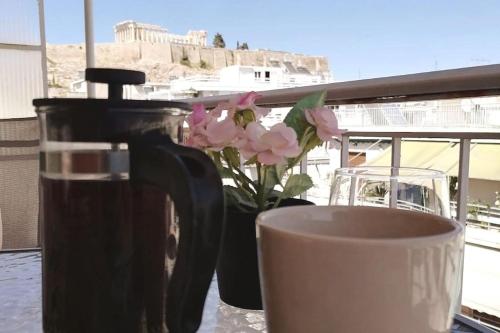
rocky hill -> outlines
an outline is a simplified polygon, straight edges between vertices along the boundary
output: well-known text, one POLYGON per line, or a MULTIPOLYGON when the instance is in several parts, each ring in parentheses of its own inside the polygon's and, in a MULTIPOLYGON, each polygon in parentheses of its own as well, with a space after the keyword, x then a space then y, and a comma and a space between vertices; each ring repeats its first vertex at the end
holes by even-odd
MULTIPOLYGON (((243 65, 266 66, 275 61, 281 62, 289 61, 296 66, 306 67, 311 73, 329 73, 328 61, 325 57, 315 56, 309 56, 278 51, 256 50, 234 50, 169 43, 159 44, 138 42, 134 43, 114 43, 96 44, 96 67, 104 67, 123 68, 140 70, 146 72, 147 80, 151 82, 167 82, 174 78, 202 74, 213 74, 223 67, 239 64, 243 65)), ((50 96, 66 96, 71 82, 79 79, 85 67, 85 44, 71 44, 69 45, 47 45, 48 71, 49 92, 50 96)))

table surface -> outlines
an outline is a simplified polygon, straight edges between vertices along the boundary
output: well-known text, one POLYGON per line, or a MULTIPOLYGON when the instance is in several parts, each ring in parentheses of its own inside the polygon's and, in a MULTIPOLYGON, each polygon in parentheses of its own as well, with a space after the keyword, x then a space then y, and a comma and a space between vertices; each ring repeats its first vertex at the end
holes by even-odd
MULTIPOLYGON (((41 319, 41 253, 37 251, 9 252, 0 253, 0 333, 35 333, 42 332, 41 319)), ((210 288, 206 302, 201 326, 198 332, 203 333, 227 333, 236 332, 241 333, 266 332, 264 315, 263 311, 252 311, 235 308, 225 304, 219 299, 217 286, 215 278, 210 288)), ((489 332, 491 330, 477 330, 462 321, 456 320, 451 333, 466 332, 470 333, 489 332)))

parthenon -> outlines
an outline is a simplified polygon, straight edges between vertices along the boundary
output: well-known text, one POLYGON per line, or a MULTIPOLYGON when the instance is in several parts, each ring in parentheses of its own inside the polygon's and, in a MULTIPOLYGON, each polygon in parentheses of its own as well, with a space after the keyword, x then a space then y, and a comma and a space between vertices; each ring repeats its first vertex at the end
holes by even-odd
POLYGON ((202 30, 198 31, 190 31, 185 35, 168 34, 168 30, 158 25, 149 24, 136 22, 136 21, 129 20, 118 23, 114 26, 115 42, 119 43, 136 42, 163 43, 167 43, 190 44, 205 47, 207 42, 206 43, 207 32, 202 30))

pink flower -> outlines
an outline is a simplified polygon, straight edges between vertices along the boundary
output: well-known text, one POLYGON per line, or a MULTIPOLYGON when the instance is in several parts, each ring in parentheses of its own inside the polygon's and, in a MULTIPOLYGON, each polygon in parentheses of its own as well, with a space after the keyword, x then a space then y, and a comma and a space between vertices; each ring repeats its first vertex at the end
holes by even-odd
POLYGON ((188 116, 186 120, 189 126, 189 136, 187 139, 186 144, 193 147, 197 148, 202 149, 208 146, 208 142, 206 137, 205 128, 207 124, 211 119, 210 115, 207 113, 203 104, 196 104, 192 106, 193 112, 188 116))
POLYGON ((245 94, 239 97, 236 102, 238 110, 242 110, 249 109, 253 111, 255 116, 257 120, 261 118, 266 116, 270 111, 272 109, 268 108, 265 108, 259 107, 255 105, 255 100, 260 97, 262 96, 257 93, 252 91, 245 94))
POLYGON ((236 99, 236 103, 237 107, 241 110, 250 108, 255 105, 255 100, 262 96, 257 93, 253 91, 240 96, 236 99))
POLYGON ((271 108, 264 108, 256 106, 255 102, 257 98, 262 97, 257 93, 252 91, 244 94, 236 96, 229 101, 220 103, 214 108, 212 112, 220 114, 222 110, 227 110, 230 118, 232 118, 237 111, 248 110, 246 109, 252 110, 255 116, 256 120, 266 116, 270 112, 271 108))
POLYGON ((276 124, 268 131, 260 124, 256 122, 252 122, 247 125, 245 132, 246 136, 246 143, 241 149, 241 153, 244 158, 249 159, 256 155, 259 162, 266 165, 272 165, 285 162, 285 157, 296 157, 302 152, 298 145, 297 136, 294 130, 282 123, 276 124))
POLYGON ((186 145, 192 147, 200 149, 204 149, 208 147, 209 143, 205 134, 203 132, 205 131, 200 131, 192 129, 191 129, 188 137, 186 141, 186 145))
POLYGON ((203 104, 194 104, 192 107, 193 112, 187 117, 187 121, 190 127, 193 127, 201 123, 208 118, 205 108, 203 104))
POLYGON ((338 124, 337 119, 333 111, 326 107, 319 107, 311 109, 305 109, 305 116, 308 122, 312 125, 316 127, 316 133, 319 138, 323 141, 331 141, 334 136, 340 136, 342 133, 342 131, 338 129, 338 124))
POLYGON ((205 131, 207 140, 209 144, 209 149, 219 151, 227 147, 239 147, 241 140, 243 140, 244 131, 242 127, 238 126, 234 123, 233 119, 228 117, 221 121, 211 121, 207 126, 205 131))

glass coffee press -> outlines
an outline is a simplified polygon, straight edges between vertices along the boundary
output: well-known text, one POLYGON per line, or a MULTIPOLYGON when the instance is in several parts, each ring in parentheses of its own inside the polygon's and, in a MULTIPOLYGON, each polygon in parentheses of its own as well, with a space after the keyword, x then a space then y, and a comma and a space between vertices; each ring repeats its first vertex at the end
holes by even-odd
POLYGON ((164 332, 195 332, 200 324, 205 299, 214 272, 223 220, 223 196, 221 180, 213 163, 203 152, 177 144, 182 140, 182 124, 190 109, 188 104, 168 101, 126 100, 122 98, 123 84, 144 84, 146 76, 142 72, 89 67, 86 71, 86 81, 108 83, 108 99, 35 99, 34 104, 40 121, 41 143, 40 162, 41 194, 43 321, 44 332, 131 332, 164 332))

